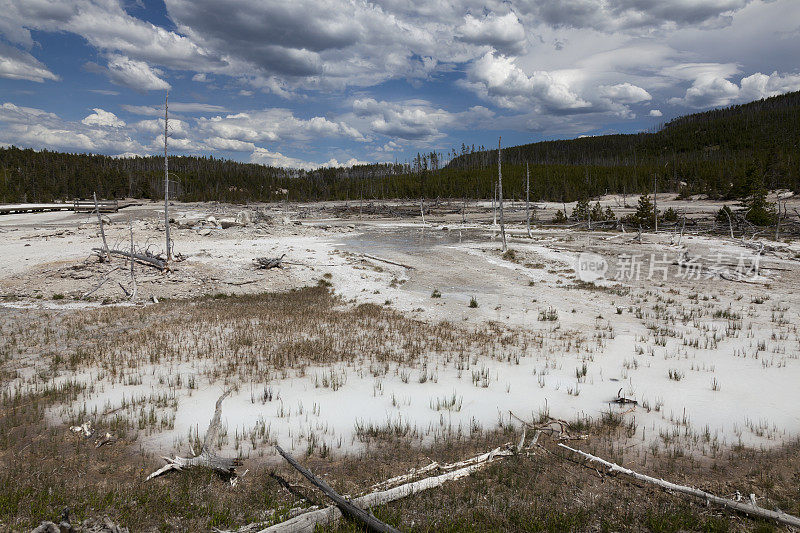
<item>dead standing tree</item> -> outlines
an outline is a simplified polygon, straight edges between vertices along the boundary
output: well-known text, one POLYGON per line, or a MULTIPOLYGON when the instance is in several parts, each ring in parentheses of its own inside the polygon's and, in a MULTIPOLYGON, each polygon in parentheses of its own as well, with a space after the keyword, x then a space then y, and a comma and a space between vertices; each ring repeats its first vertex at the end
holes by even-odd
POLYGON ((164 207, 165 227, 166 243, 165 256, 166 258, 165 263, 169 263, 172 257, 170 233, 169 209, 169 182, 168 159, 168 90, 165 99, 165 115, 164 138, 164 184, 165 192, 164 207))
POLYGON ((501 158, 501 137, 499 137, 498 142, 498 187, 497 185, 499 204, 500 223, 502 242, 502 251, 504 254, 507 250, 507 246, 504 222, 503 203, 502 181, 501 158))
POLYGON ((137 285, 134 270, 135 261, 133 259, 133 255, 135 251, 134 246, 133 232, 132 217, 129 212, 129 222, 130 244, 130 251, 131 255, 130 264, 130 274, 132 287, 131 290, 131 300, 135 300, 137 296, 137 285))
POLYGON ((532 239, 530 220, 530 182, 529 165, 526 161, 526 222, 527 236, 532 239))
POLYGON ((97 199, 96 192, 93 192, 93 198, 95 207, 95 211, 97 215, 100 231, 103 243, 103 249, 105 253, 105 260, 111 262, 111 257, 104 230, 104 226, 97 199))

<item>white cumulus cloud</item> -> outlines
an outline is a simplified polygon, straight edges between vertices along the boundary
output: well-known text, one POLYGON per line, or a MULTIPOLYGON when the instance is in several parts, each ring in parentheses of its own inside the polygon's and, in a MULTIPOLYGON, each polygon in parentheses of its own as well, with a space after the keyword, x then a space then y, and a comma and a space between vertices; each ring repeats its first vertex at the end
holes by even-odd
POLYGON ((513 58, 488 52, 484 56, 472 63, 468 70, 468 85, 484 97, 503 107, 512 108, 523 108, 537 103, 552 110, 573 110, 592 107, 590 103, 577 95, 570 86, 567 79, 556 72, 536 71, 529 75, 516 65, 513 58))
POLYGON ((600 86, 599 91, 601 95, 607 97, 613 101, 625 104, 632 104, 649 101, 653 98, 645 89, 626 82, 621 84, 600 86))
POLYGON ((500 51, 507 53, 518 53, 524 51, 526 38, 525 29, 515 13, 511 12, 501 16, 491 12, 482 18, 475 17, 471 14, 467 14, 464 19, 464 23, 458 28, 457 33, 462 41, 482 45, 488 45, 500 51))
POLYGON ((144 61, 133 60, 123 56, 118 55, 114 55, 109 58, 108 67, 109 78, 113 83, 128 87, 140 92, 145 92, 153 90, 165 90, 171 88, 170 84, 159 77, 163 76, 163 72, 158 69, 153 69, 144 61))
POLYGON ((94 112, 83 119, 81 124, 92 126, 101 126, 119 128, 123 127, 127 124, 123 120, 119 119, 115 114, 99 108, 93 108, 94 112))

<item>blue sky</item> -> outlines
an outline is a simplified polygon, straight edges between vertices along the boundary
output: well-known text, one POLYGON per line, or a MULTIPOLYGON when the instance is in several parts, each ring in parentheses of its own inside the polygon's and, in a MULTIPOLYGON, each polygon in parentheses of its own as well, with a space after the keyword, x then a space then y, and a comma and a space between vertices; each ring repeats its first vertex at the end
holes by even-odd
POLYGON ((648 130, 676 115, 748 101, 800 89, 800 3, 796 0, 481 0, 389 0, 370 2, 362 0, 137 0, 0 0, 0 145, 115 155, 157 153, 163 149, 163 103, 167 89, 170 93, 170 153, 197 154, 299 168, 411 159, 416 152, 448 152, 462 144, 495 146, 500 134, 505 145, 584 135, 648 130))

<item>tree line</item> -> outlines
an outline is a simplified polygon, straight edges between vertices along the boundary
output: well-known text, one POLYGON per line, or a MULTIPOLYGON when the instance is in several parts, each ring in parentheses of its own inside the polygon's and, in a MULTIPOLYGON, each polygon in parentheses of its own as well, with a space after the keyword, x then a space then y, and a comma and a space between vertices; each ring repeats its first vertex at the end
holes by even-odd
MULTIPOLYGON (((502 149, 505 196, 518 199, 524 195, 525 163, 531 164, 531 199, 568 202, 610 193, 638 194, 652 189, 653 177, 657 176, 660 191, 678 192, 683 195, 706 194, 714 198, 743 198, 752 193, 754 179, 768 189, 787 188, 800 193, 800 91, 750 103, 676 118, 652 132, 623 135, 607 135, 529 144, 502 149)), ((493 192, 497 161, 497 149, 463 145, 447 154, 435 152, 419 154, 406 163, 383 163, 308 171, 237 162, 213 157, 170 156, 170 173, 182 200, 239 202, 283 200, 286 196, 295 201, 437 197, 490 198, 493 192)), ((54 200, 91 197, 94 191, 102 198, 129 197, 156 198, 163 195, 163 158, 155 157, 116 158, 99 155, 38 151, 13 147, 0 148, 0 202, 48 202, 54 200)))

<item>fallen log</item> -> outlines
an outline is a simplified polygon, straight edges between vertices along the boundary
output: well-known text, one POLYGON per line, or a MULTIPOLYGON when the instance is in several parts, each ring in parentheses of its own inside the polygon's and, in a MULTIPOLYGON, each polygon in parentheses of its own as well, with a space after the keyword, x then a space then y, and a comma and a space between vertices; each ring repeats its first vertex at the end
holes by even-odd
POLYGON ((357 521, 363 525, 370 531, 378 533, 399 533, 398 530, 386 524, 356 505, 350 502, 335 491, 323 480, 319 478, 307 469, 298 463, 289 453, 284 451, 279 445, 274 446, 278 452, 291 466, 297 470, 328 497, 334 502, 341 512, 357 521))
POLYGON ((362 254, 363 257, 369 259, 393 265, 402 267, 407 269, 414 270, 415 267, 405 264, 378 257, 372 255, 366 254, 362 254))
POLYGON ((495 457, 499 457, 509 455, 501 448, 497 448, 490 451, 462 461, 446 464, 441 464, 437 462, 433 462, 426 466, 418 469, 412 469, 409 473, 394 477, 376 484, 371 487, 372 491, 384 489, 407 482, 414 478, 434 471, 438 471, 443 473, 473 465, 483 463, 495 457))
POLYGON ((221 417, 222 403, 232 390, 228 390, 220 396, 216 403, 214 415, 210 423, 204 439, 200 454, 193 457, 185 458, 177 456, 173 458, 163 457, 167 464, 150 474, 145 481, 152 479, 172 470, 180 471, 186 468, 197 467, 204 467, 215 471, 229 480, 235 486, 237 474, 234 469, 242 464, 238 458, 219 457, 213 450, 213 444, 217 439, 221 425, 221 417))
POLYGON ((638 473, 590 454, 559 443, 558 446, 578 454, 593 462, 599 463, 607 467, 610 472, 621 473, 638 480, 653 484, 668 490, 682 494, 691 496, 720 505, 725 508, 753 516, 777 521, 781 524, 800 528, 800 518, 778 511, 772 511, 761 508, 751 503, 745 503, 726 498, 720 497, 693 487, 675 484, 664 480, 638 473))
MULTIPOLYGON (((157 268, 163 271, 166 267, 165 263, 159 259, 153 256, 113 249, 111 249, 107 252, 113 255, 119 256, 134 260, 145 265, 157 268)), ((93 248, 92 251, 99 255, 105 253, 103 249, 99 248, 93 248)))
MULTIPOLYGON (((386 504, 429 489, 438 487, 449 481, 454 481, 468 476, 501 457, 511 456, 515 452, 499 447, 489 452, 465 461, 472 463, 459 469, 436 476, 405 484, 383 491, 370 493, 352 500, 355 505, 366 509, 386 504)), ((325 508, 308 512, 291 519, 258 531, 257 533, 313 533, 317 525, 327 524, 334 525, 342 518, 342 513, 335 505, 325 508)))

